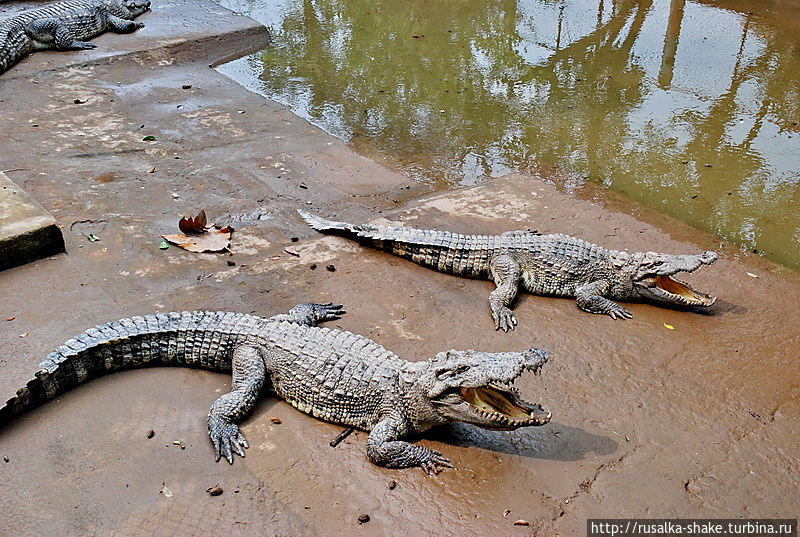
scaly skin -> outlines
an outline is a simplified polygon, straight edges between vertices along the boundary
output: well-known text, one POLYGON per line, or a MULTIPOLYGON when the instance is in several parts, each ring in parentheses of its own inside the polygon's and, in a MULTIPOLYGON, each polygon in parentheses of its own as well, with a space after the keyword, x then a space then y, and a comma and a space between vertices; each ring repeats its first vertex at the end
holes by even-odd
POLYGON ((542 235, 532 231, 511 231, 498 235, 464 235, 443 231, 353 224, 328 220, 298 209, 305 222, 318 231, 343 235, 441 272, 468 277, 491 280, 498 286, 490 295, 489 303, 497 330, 513 330, 518 323, 510 308, 520 288, 534 294, 575 297, 578 307, 587 312, 605 314, 615 319, 632 318, 632 312, 611 300, 644 300, 672 306, 707 307, 714 303, 715 298, 695 291, 686 284, 671 277, 678 272, 691 272, 703 265, 713 264, 718 255, 711 251, 695 255, 678 255, 649 252, 630 253, 612 250, 563 234, 542 235))
POLYGON ((315 327, 320 322, 338 318, 344 312, 338 304, 300 304, 285 314, 267 318, 237 313, 201 311, 138 316, 97 326, 66 342, 41 363, 41 370, 0 409, 0 424, 84 382, 113 371, 148 366, 181 366, 233 373, 233 389, 212 403, 207 422, 217 461, 223 456, 232 464, 234 453, 244 456, 248 443, 238 425, 254 404, 267 380, 276 394, 303 412, 324 420, 371 431, 366 448, 367 457, 376 464, 393 468, 419 466, 429 473, 451 465, 439 452, 401 440, 439 424, 461 421, 487 428, 508 430, 548 423, 551 414, 521 399, 512 383, 526 371, 537 373, 548 358, 541 349, 493 354, 470 351, 447 351, 426 362, 406 362, 372 340, 345 331, 315 327))
POLYGON ((50 49, 61 50, 73 50, 92 49, 97 47, 84 41, 108 31, 123 33, 131 33, 145 25, 132 20, 146 11, 150 5, 150 0, 71 0, 24 12, 0 21, 0 74, 6 71, 24 56, 33 51, 50 49))

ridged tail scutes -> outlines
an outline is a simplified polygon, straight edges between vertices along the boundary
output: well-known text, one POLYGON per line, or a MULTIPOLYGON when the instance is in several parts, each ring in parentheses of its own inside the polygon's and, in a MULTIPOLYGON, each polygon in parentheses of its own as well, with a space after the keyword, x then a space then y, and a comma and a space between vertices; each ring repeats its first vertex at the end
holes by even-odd
POLYGON ((348 223, 328 220, 300 209, 296 210, 302 218, 314 229, 320 231, 334 230, 351 231, 353 227, 352 225, 348 223))
POLYGON ((255 331, 260 321, 259 317, 237 313, 204 311, 163 313, 133 317, 103 324, 77 335, 48 355, 33 378, 0 408, 0 424, 4 424, 16 416, 90 380, 114 371, 153 366, 180 366, 225 371, 230 367, 230 352, 238 337, 245 337, 255 331))

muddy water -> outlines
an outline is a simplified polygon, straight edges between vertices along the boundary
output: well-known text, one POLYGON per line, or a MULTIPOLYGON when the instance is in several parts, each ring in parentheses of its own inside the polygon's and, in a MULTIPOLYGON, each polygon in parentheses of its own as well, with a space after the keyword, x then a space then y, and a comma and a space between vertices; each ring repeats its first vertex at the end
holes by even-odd
POLYGON ((474 183, 515 170, 554 170, 553 177, 570 190, 593 181, 798 270, 800 264, 800 2, 700 2, 680 0, 611 1, 607 0, 537 0, 486 2, 479 0, 433 0, 366 2, 359 0, 222 0, 225 6, 258 19, 273 30, 273 47, 221 67, 222 71, 349 143, 354 149, 437 187, 474 183))

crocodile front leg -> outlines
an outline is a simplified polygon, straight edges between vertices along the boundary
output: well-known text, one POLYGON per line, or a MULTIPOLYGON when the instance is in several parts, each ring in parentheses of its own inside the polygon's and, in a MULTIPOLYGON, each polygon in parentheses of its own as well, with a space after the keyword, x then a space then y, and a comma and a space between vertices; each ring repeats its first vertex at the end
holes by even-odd
POLYGON ((493 258, 490 263, 490 273, 497 287, 490 295, 489 301, 492 314, 496 324, 496 330, 501 329, 506 332, 515 328, 517 321, 514 315, 508 307, 513 301, 516 296, 519 287, 521 271, 519 265, 510 255, 502 254, 493 258))
POLYGON ((342 305, 329 303, 322 304, 312 303, 304 303, 291 308, 287 314, 281 314, 270 317, 270 320, 283 321, 309 326, 315 326, 320 323, 325 321, 339 319, 342 315, 346 313, 342 305))
POLYGON ((422 446, 414 445, 405 441, 397 440, 409 434, 407 422, 404 418, 396 416, 390 416, 381 420, 373 427, 367 440, 366 451, 367 456, 375 465, 391 468, 405 468, 419 466, 427 473, 438 474, 443 467, 452 467, 450 461, 437 451, 422 446))
POLYGON ((609 287, 608 282, 602 280, 586 284, 580 287, 576 290, 576 298, 578 307, 586 312, 595 313, 606 314, 610 316, 614 319, 632 318, 633 314, 625 308, 603 296, 608 291, 609 287))
POLYGON ((144 27, 143 23, 125 19, 111 15, 107 15, 107 23, 110 30, 119 33, 131 33, 144 27))
POLYGON ((234 350, 232 360, 233 382, 233 390, 217 399, 211 407, 208 417, 208 433, 214 445, 217 462, 223 455, 229 463, 233 464, 233 452, 245 457, 244 448, 249 448, 248 442, 236 423, 252 408, 264 383, 265 377, 265 366, 262 354, 259 350, 251 346, 240 346, 234 350))

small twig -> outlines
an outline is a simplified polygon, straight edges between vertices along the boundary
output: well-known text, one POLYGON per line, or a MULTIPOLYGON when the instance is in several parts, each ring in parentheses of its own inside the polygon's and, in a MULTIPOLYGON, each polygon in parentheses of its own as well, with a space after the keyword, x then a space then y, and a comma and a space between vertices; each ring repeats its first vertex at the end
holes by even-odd
POLYGON ((330 447, 335 447, 340 443, 348 436, 355 431, 355 427, 349 427, 343 431, 334 439, 330 443, 330 447))

